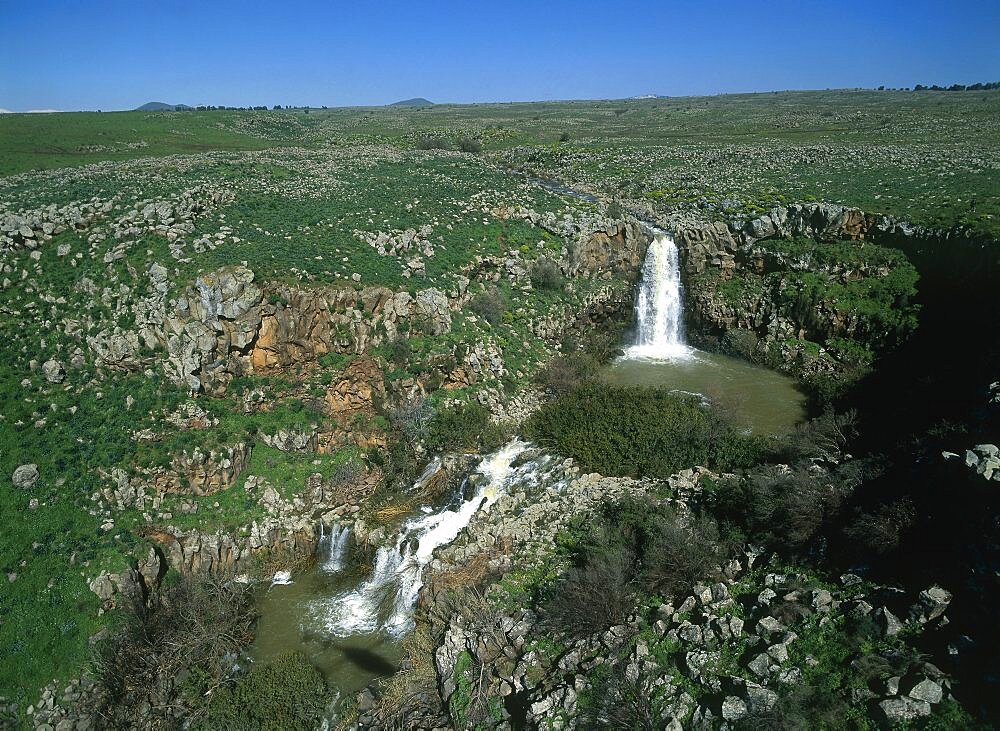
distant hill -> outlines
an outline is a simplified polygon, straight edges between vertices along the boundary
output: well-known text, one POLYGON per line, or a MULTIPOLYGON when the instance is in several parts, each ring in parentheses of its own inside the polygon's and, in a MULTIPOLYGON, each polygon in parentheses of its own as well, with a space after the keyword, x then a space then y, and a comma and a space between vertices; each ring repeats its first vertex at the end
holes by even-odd
POLYGON ((412 107, 433 106, 434 103, 424 98, 418 98, 420 97, 398 101, 387 106, 392 106, 396 107, 401 106, 412 107))
POLYGON ((149 102, 137 108, 137 111, 178 111, 192 109, 189 106, 181 104, 174 105, 161 102, 149 102))

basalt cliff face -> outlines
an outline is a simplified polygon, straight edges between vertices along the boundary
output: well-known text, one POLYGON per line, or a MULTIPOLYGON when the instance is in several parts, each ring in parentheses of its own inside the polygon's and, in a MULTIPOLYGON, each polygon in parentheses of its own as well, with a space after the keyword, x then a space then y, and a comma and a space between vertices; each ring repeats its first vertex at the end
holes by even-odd
MULTIPOLYGON (((135 508, 147 516, 146 536, 159 548, 164 561, 183 572, 240 570, 246 561, 268 552, 306 556, 315 550, 320 522, 352 520, 382 478, 377 470, 331 481, 315 474, 307 479, 306 489, 292 499, 283 499, 273 486, 251 473, 250 462, 256 444, 289 453, 324 455, 348 445, 362 449, 386 447, 388 435, 367 425, 387 403, 393 408, 412 404, 437 389, 472 389, 496 420, 518 422, 538 404, 534 394, 508 394, 481 382, 498 382, 511 368, 494 342, 484 341, 467 348, 458 346, 420 375, 390 381, 372 350, 414 334, 445 335, 452 329, 453 319, 469 307, 472 283, 530 286, 530 265, 515 249, 503 257, 478 257, 463 269, 450 289, 395 290, 379 286, 308 286, 262 281, 246 266, 225 267, 199 276, 172 298, 167 270, 155 265, 147 272, 150 293, 134 302, 135 330, 102 332, 87 339, 97 365, 116 371, 161 370, 172 383, 187 388, 192 395, 225 396, 234 377, 280 374, 293 379, 304 377, 321 357, 332 354, 349 358, 318 395, 299 389, 314 414, 312 425, 282 428, 247 439, 179 451, 164 465, 107 475, 108 487, 97 497, 111 519, 115 510, 135 508), (199 497, 210 497, 246 481, 247 497, 264 508, 258 519, 233 531, 175 526, 177 514, 196 516, 199 497), (168 512, 163 497, 180 496, 180 502, 168 512)), ((548 219, 538 222, 575 242, 557 263, 570 278, 598 280, 575 305, 559 302, 527 323, 533 333, 554 349, 569 332, 585 332, 631 311, 632 294, 628 281, 636 276, 650 238, 645 228, 634 220, 591 222, 587 227, 548 219)), ((164 418, 173 429, 198 432, 215 427, 218 421, 199 407, 197 397, 164 418)), ((251 414, 271 409, 262 391, 248 392, 244 412, 251 414)), ((159 441, 164 435, 149 429, 134 436, 138 441, 159 441)))
MULTIPOLYGON (((905 259, 882 256, 838 258, 830 252, 850 241, 862 252, 865 246, 898 248, 909 254, 931 247, 975 246, 969 238, 957 233, 947 234, 909 225, 884 215, 867 214, 859 209, 819 202, 776 208, 759 217, 721 222, 696 222, 680 218, 663 220, 663 225, 674 232, 682 256, 685 285, 687 326, 694 342, 710 347, 726 346, 727 336, 743 345, 751 338, 755 347, 773 354, 768 364, 801 375, 811 372, 836 372, 842 365, 824 346, 833 339, 854 340, 866 344, 874 356, 905 338, 907 332, 890 332, 890 326, 867 317, 863 309, 846 304, 845 288, 862 284, 869 290, 877 289, 910 265, 905 259), (807 246, 782 246, 781 242, 813 242, 807 246)), ((915 326, 916 309, 911 295, 899 294, 885 305, 913 315, 912 322, 897 325, 903 329, 915 326)))

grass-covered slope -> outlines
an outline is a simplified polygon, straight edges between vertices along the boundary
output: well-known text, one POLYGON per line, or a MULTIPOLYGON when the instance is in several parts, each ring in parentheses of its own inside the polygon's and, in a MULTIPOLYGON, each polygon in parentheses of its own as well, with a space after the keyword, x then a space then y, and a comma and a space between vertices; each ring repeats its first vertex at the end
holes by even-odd
POLYGON ((1000 183, 998 179, 1000 91, 967 92, 831 90, 654 99, 316 110, 84 113, 49 115, 5 115, 0 118, 0 174, 97 162, 213 150, 251 149, 290 144, 313 147, 378 142, 413 148, 430 135, 456 146, 462 138, 472 138, 506 163, 531 168, 582 185, 664 205, 710 205, 733 212, 762 210, 782 201, 829 200, 938 227, 965 225, 995 237, 1000 229, 1000 183))

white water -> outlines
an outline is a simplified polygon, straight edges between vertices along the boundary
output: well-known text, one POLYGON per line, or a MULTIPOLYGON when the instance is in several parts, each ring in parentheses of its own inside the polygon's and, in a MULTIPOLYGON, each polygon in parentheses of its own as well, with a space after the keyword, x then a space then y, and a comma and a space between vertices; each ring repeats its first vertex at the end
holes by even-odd
POLYGON ((288 585, 292 583, 291 576, 291 572, 286 570, 278 570, 273 576, 271 586, 277 586, 288 585))
POLYGON ((411 630, 414 624, 412 615, 423 580, 423 570, 430 562, 436 549, 453 541, 479 510, 488 509, 510 482, 513 473, 512 462, 528 445, 518 440, 514 440, 482 461, 475 471, 485 476, 475 495, 454 509, 423 509, 424 514, 407 520, 402 526, 395 540, 378 549, 372 575, 358 587, 314 602, 313 615, 333 636, 344 637, 383 631, 398 638, 411 630))
POLYGON ((323 572, 334 573, 343 570, 350 532, 348 527, 337 523, 331 529, 329 534, 322 535, 319 546, 321 557, 320 567, 323 572))
POLYGON ((635 307, 637 324, 636 342, 626 350, 626 358, 665 360, 688 358, 693 351, 685 344, 682 331, 682 293, 678 250, 671 235, 658 229, 653 229, 654 238, 648 249, 643 266, 642 279, 635 307))

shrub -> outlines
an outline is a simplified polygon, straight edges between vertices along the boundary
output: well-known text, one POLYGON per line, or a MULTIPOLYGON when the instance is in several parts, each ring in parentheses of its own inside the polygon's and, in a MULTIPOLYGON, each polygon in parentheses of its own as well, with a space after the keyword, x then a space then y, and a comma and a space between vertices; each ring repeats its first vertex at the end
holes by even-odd
POLYGON ((635 608, 634 589, 632 583, 637 567, 637 561, 631 549, 623 545, 615 545, 586 556, 582 566, 570 568, 557 582, 545 604, 547 625, 565 632, 571 636, 580 637, 603 631, 613 625, 621 624, 635 608))
POLYGON ((501 430, 489 421, 489 413, 484 407, 476 403, 469 403, 437 411, 428 423, 425 443, 428 449, 437 452, 455 452, 479 447, 490 448, 498 445, 502 437, 501 430))
POLYGON ((477 154, 482 151, 482 144, 477 140, 468 137, 464 137, 459 140, 458 145, 459 149, 463 152, 477 154))
POLYGON ((765 452, 765 440, 741 433, 714 408, 704 405, 698 397, 652 388, 613 386, 601 383, 588 383, 547 403, 528 420, 526 434, 545 448, 578 461, 582 469, 607 475, 666 478, 679 470, 697 465, 706 465, 721 469, 747 467, 757 462, 765 452))
POLYGON ((720 535, 716 523, 708 517, 695 517, 685 523, 671 513, 654 522, 653 530, 646 537, 643 555, 643 580, 648 592, 668 596, 676 596, 690 589, 695 582, 711 577, 717 570, 727 552, 728 544, 720 535))
POLYGON ((760 363, 762 359, 759 337, 753 331, 740 328, 735 328, 726 332, 722 342, 722 348, 727 354, 744 359, 753 363, 760 363))
POLYGON ((845 528, 844 533, 849 545, 862 556, 871 555, 884 555, 898 548, 903 533, 911 527, 916 517, 915 507, 909 497, 881 506, 875 513, 859 512, 845 528))
POLYGON ((572 522, 569 530, 558 542, 574 565, 545 593, 546 624, 572 636, 582 636, 605 630, 612 625, 621 623, 635 610, 638 594, 674 597, 688 591, 695 582, 715 577, 730 548, 729 542, 721 538, 716 523, 708 516, 680 517, 669 508, 646 498, 607 503, 599 514, 572 522))
POLYGON ((627 672, 628 660, 619 660, 611 667, 599 666, 592 671, 592 685, 581 697, 581 728, 598 729, 629 729, 633 731, 659 731, 664 725, 641 675, 627 672))
POLYGON ((846 720, 850 715, 851 707, 844 697, 827 689, 804 683, 795 686, 787 693, 782 696, 771 710, 755 710, 739 721, 737 728, 741 731, 783 731, 789 729, 843 728, 846 720))
POLYGON ((310 731, 319 725, 325 706, 326 684, 320 672, 300 653, 287 653, 266 664, 255 665, 231 684, 212 693, 203 716, 193 727, 206 730, 235 731, 252 728, 267 731, 301 730, 310 731))
POLYGON ((740 530, 750 540, 768 547, 797 554, 807 552, 813 540, 837 513, 843 501, 854 487, 850 481, 841 479, 837 473, 815 472, 806 467, 790 470, 782 466, 766 466, 746 476, 720 480, 706 491, 706 504, 717 518, 740 530))
POLYGON ((530 278, 533 285, 538 288, 548 290, 556 290, 561 288, 563 281, 563 275, 558 265, 553 261, 546 257, 540 257, 531 265, 529 273, 530 278))
POLYGON ((421 150, 426 150, 439 149, 446 150, 451 148, 447 140, 438 136, 426 136, 417 141, 417 148, 421 150))
POLYGON ((472 311, 492 325, 496 325, 500 323, 507 308, 507 304, 506 299, 501 291, 496 287, 490 287, 473 297, 469 304, 472 311))
POLYGON ((395 366, 399 368, 405 368, 408 364, 412 356, 412 346, 408 338, 402 337, 398 337, 390 343, 389 350, 389 355, 390 359, 395 366))
POLYGON ((572 353, 567 355, 556 356, 535 376, 535 382, 548 393, 557 394, 564 394, 573 390, 586 382, 591 380, 599 367, 598 360, 586 353, 572 353))
POLYGON ((424 438, 427 432, 427 427, 434 415, 434 409, 430 402, 423 396, 404 402, 392 412, 391 419, 393 424, 397 426, 411 443, 418 441, 424 438))
POLYGON ((177 583, 155 595, 150 606, 139 592, 134 594, 117 615, 119 624, 106 640, 95 648, 94 666, 96 676, 103 692, 98 712, 105 725, 112 728, 149 727, 160 712, 165 714, 160 720, 169 726, 174 719, 168 713, 174 705, 196 709, 206 692, 222 683, 232 664, 223 658, 234 657, 251 641, 255 618, 251 590, 245 585, 231 581, 231 576, 217 575, 184 575, 177 583), (187 678, 179 689, 174 684, 175 678, 186 673, 187 678), (154 706, 153 717, 145 717, 143 707, 154 706))
POLYGON ((805 460, 820 460, 834 463, 839 461, 845 448, 857 434, 857 419, 856 412, 852 410, 838 414, 829 406, 821 415, 797 426, 793 432, 782 437, 780 449, 780 458, 785 461, 794 462, 805 460))

